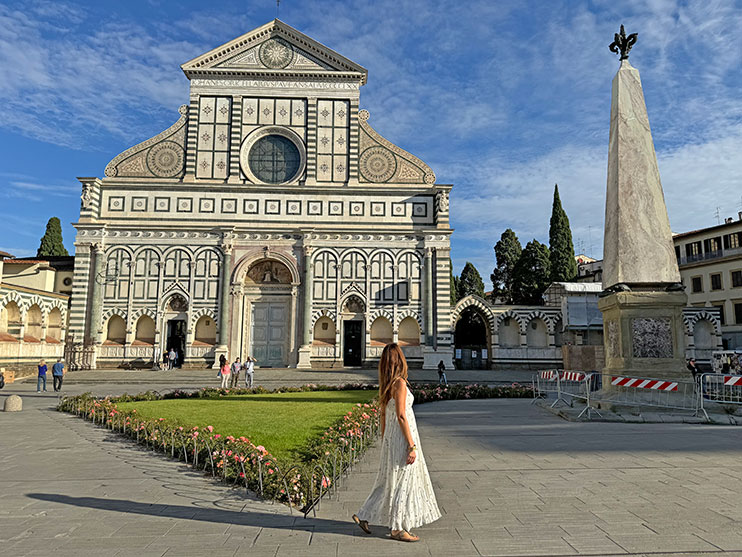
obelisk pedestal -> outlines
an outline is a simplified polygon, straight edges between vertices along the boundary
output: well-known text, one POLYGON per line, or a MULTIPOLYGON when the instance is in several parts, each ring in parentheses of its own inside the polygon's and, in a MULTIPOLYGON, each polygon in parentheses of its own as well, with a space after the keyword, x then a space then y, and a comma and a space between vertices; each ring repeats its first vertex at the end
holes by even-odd
POLYGON ((628 61, 628 53, 637 36, 626 37, 622 28, 614 43, 621 49, 621 65, 613 81, 605 219, 603 284, 605 289, 598 305, 603 315, 606 362, 603 386, 609 390, 612 376, 621 375, 675 379, 690 377, 685 367, 682 310, 688 302, 682 286, 661 184, 639 73, 628 61))

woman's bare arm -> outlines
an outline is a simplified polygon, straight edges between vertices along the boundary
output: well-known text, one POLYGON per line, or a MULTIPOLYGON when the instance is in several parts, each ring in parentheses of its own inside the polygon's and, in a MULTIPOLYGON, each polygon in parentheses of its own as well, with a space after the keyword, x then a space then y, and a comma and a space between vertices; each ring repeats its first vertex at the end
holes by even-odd
MULTIPOLYGON (((395 407, 397 419, 402 433, 406 440, 409 448, 414 447, 414 443, 406 416, 406 382, 398 378, 393 387, 393 395, 395 402, 395 407)), ((408 453, 407 464, 412 464, 415 460, 416 456, 416 452, 412 450, 408 453)))

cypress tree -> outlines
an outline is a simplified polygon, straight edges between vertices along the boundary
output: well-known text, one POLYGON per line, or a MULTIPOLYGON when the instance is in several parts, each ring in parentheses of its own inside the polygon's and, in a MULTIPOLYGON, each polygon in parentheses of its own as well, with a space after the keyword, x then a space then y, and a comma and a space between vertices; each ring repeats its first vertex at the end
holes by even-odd
POLYGON ((62 231, 60 219, 56 217, 49 218, 44 236, 40 239, 40 245, 37 251, 37 257, 60 256, 69 256, 68 252, 63 244, 62 231))
POLYGON ((492 299, 493 303, 498 297, 508 304, 513 303, 513 271, 516 264, 521 255, 522 247, 516 235, 512 229, 507 229, 501 236, 494 248, 496 259, 496 266, 491 275, 491 279, 493 286, 492 299))
POLYGON ((557 282, 572 281, 577 275, 577 266, 569 221, 561 203, 557 186, 555 183, 552 213, 550 221, 549 242, 551 269, 551 282, 557 282))
POLYGON ((515 304, 532 305, 543 305, 542 295, 550 281, 550 251, 548 247, 535 239, 527 244, 516 264, 513 271, 513 300, 515 304))
POLYGON ((453 275, 453 267, 451 259, 449 259, 450 283, 450 303, 452 307, 455 305, 458 300, 458 276, 453 275))
POLYGON ((473 263, 467 262, 459 278, 458 290, 459 300, 469 295, 473 294, 484 298, 484 284, 480 275, 473 263))

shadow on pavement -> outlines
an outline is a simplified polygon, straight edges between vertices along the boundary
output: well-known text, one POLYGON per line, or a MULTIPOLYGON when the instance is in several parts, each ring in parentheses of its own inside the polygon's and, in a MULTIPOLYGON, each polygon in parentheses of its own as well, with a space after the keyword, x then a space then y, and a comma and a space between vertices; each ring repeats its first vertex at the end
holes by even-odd
MULTIPOLYGON (((269 528, 277 528, 313 532, 320 532, 343 534, 352 538, 361 535, 357 525, 350 521, 342 521, 330 519, 309 517, 305 519, 300 515, 275 514, 249 510, 245 512, 178 505, 154 505, 119 499, 107 499, 92 497, 76 497, 47 493, 29 493, 25 496, 33 499, 101 510, 169 518, 184 519, 184 515, 195 514, 189 520, 269 528)), ((387 539, 387 529, 377 526, 370 537, 387 539)))

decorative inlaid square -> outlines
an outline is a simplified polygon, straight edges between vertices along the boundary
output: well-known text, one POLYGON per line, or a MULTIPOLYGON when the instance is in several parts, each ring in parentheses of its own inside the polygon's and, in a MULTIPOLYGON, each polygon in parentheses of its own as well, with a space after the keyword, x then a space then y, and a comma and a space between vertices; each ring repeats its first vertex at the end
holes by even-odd
POLYGON ((147 212, 148 199, 145 197, 132 197, 132 211, 141 212, 147 212))
POLYGON ((413 217, 427 217, 427 204, 423 203, 412 203, 412 213, 413 217))
POLYGON ((199 212, 204 213, 213 213, 215 210, 215 199, 211 198, 203 198, 199 200, 199 212))
POLYGON ((110 197, 109 200, 108 207, 109 211, 124 211, 125 201, 125 197, 110 197))
POLYGON ((155 212, 170 212, 170 198, 156 197, 155 200, 155 212))
POLYGON ((193 200, 190 198, 177 198, 177 212, 192 212, 193 208, 193 200))
POLYGON ((307 204, 307 215, 318 216, 322 215, 322 201, 309 201, 307 204))
POLYGON ((224 213, 235 214, 237 211, 237 199, 231 198, 226 199, 221 199, 221 212, 224 213))
POLYGON ((259 204, 258 200, 246 199, 243 203, 243 213, 248 214, 258 214, 259 210, 259 204))
POLYGON ((671 322, 669 318, 632 318, 632 334, 633 356, 640 358, 673 358, 673 343, 671 322))
POLYGON ((278 200, 265 200, 265 214, 269 214, 276 215, 280 214, 280 210, 281 202, 278 200))
POLYGON ((406 216, 406 208, 407 204, 405 203, 392 203, 392 216, 402 217, 406 216))
POLYGON ((371 216, 385 216, 385 209, 386 205, 382 202, 371 202, 371 216))
POLYGON ((364 216, 364 202, 350 202, 350 216, 364 216))
POLYGON ((329 215, 334 216, 339 216, 343 215, 343 203, 339 201, 330 201, 329 204, 329 215))
POLYGON ((286 215, 301 215, 301 201, 295 200, 286 200, 286 215))

